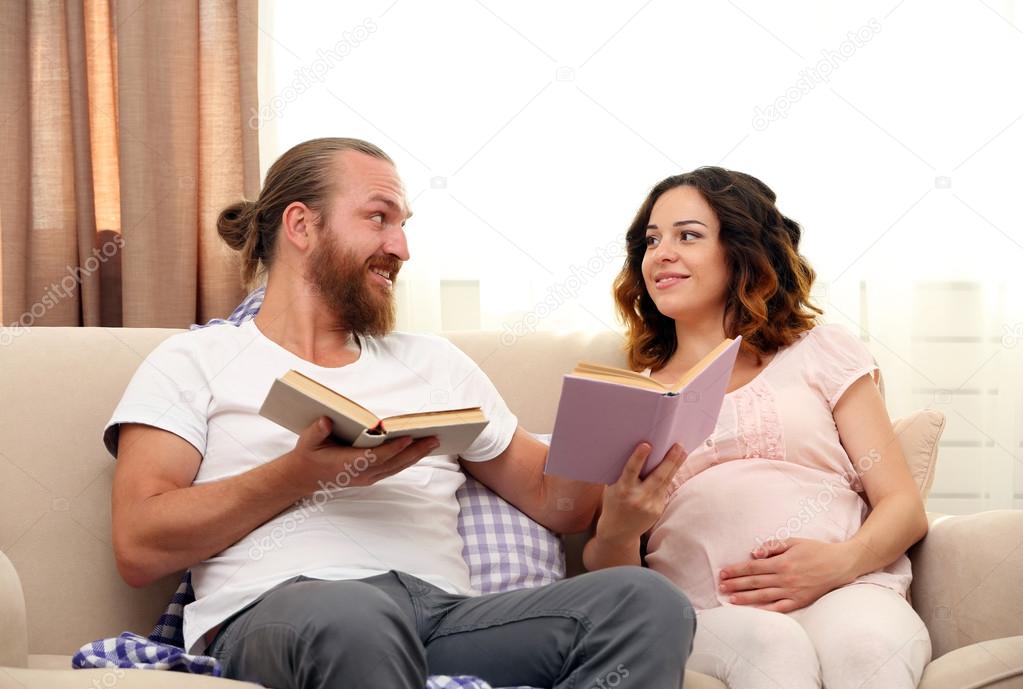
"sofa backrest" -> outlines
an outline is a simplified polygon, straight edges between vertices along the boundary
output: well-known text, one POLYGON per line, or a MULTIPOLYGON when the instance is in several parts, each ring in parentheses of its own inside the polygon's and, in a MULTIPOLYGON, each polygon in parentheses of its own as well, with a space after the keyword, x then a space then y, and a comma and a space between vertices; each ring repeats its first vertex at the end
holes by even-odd
MULTIPOLYGON (((40 328, 26 329, 0 350, 0 548, 11 560, 20 576, 26 599, 30 654, 69 654, 86 642, 130 630, 147 635, 177 584, 180 575, 172 575, 142 590, 129 588, 118 575, 112 553, 109 497, 114 464, 102 444, 101 433, 134 370, 159 342, 178 331, 162 329, 40 328)), ((584 334, 533 333, 517 339, 498 332, 463 332, 449 335, 491 378, 525 429, 535 432, 551 432, 563 375, 582 359, 623 366, 622 339, 616 333, 584 334)))

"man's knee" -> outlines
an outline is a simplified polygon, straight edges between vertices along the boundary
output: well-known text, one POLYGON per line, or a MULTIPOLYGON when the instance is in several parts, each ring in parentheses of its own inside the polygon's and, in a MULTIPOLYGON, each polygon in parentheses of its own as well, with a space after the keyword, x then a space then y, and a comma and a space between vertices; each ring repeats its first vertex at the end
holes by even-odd
POLYGON ((377 649, 386 651, 395 646, 421 646, 412 622, 395 601, 379 588, 359 581, 301 581, 286 586, 263 602, 269 609, 262 611, 264 616, 285 622, 295 630, 296 642, 304 646, 306 651, 336 654, 343 651, 347 654, 367 652, 377 649))
POLYGON ((643 626, 653 632, 667 644, 676 649, 680 647, 688 649, 691 645, 696 625, 696 614, 691 604, 682 591, 662 575, 650 569, 637 567, 617 567, 591 573, 603 603, 610 608, 610 615, 643 620, 643 626))
POLYGON ((684 593, 667 578, 651 569, 639 567, 623 566, 597 571, 586 576, 600 578, 599 589, 606 592, 610 600, 625 598, 634 603, 653 606, 663 606, 673 610, 691 610, 692 608, 684 593))
POLYGON ((271 686, 294 686, 296 681, 302 686, 319 687, 337 686, 342 677, 384 686, 422 686, 426 677, 425 651, 411 620, 395 601, 378 588, 358 581, 298 581, 273 591, 246 616, 238 620, 237 638, 230 641, 224 657, 226 675, 271 686))
POLYGON ((291 585, 281 592, 284 597, 281 604, 301 616, 305 630, 314 633, 322 629, 344 634, 363 635, 375 628, 386 627, 411 628, 411 622, 394 600, 379 588, 359 581, 302 581, 291 585))

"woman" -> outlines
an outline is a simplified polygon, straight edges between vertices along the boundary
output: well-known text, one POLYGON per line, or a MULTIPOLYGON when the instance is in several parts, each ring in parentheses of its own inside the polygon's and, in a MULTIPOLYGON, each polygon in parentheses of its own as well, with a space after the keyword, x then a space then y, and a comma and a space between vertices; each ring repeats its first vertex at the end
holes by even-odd
POLYGON ((688 668, 721 678, 730 688, 915 688, 931 655, 926 627, 904 597, 912 577, 905 551, 926 533, 927 522, 919 492, 910 475, 875 380, 878 370, 865 346, 841 326, 815 324, 821 310, 809 303, 814 272, 798 251, 800 227, 777 210, 774 193, 756 177, 709 166, 656 184, 639 210, 627 234, 627 260, 614 285, 617 307, 627 325, 629 365, 661 382, 674 382, 724 338, 742 335, 743 341, 715 431, 702 447, 692 448, 672 477, 669 469, 638 479, 649 445, 638 447, 621 479, 606 490, 595 534, 583 555, 588 569, 640 563, 640 538, 648 536, 646 563, 672 580, 687 594, 698 611, 698 628, 688 668))

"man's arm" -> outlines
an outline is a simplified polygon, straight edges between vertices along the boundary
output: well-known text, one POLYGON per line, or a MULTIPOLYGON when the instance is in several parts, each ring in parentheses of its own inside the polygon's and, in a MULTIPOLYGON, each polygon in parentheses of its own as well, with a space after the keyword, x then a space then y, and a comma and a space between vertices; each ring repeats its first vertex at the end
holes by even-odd
POLYGON ((547 446, 518 427, 509 445, 500 455, 488 461, 461 461, 465 471, 540 524, 558 533, 577 533, 585 530, 590 526, 601 498, 603 486, 545 475, 543 471, 546 462, 547 446))
POLYGON ((410 438, 400 438, 370 450, 339 446, 329 438, 330 422, 322 418, 301 433, 294 450, 246 472, 215 482, 192 486, 202 458, 190 443, 170 432, 142 424, 126 424, 121 427, 112 495, 113 544, 118 570, 129 586, 142 587, 167 574, 192 566, 220 552, 324 484, 339 484, 338 478, 355 459, 372 454, 369 468, 343 482, 345 486, 370 485, 415 463, 437 445, 432 437, 412 443, 410 438))

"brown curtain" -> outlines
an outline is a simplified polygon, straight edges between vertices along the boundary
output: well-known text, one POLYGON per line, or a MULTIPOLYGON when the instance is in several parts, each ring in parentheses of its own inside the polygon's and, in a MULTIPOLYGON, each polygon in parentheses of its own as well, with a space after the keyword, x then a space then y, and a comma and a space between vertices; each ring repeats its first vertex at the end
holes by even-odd
POLYGON ((0 300, 3 325, 102 325, 140 327, 179 327, 229 313, 243 295, 236 256, 221 243, 214 227, 219 208, 242 197, 253 198, 258 190, 257 131, 246 124, 250 113, 256 111, 257 0, 69 0, 0 3, 0 259, 0 300))

